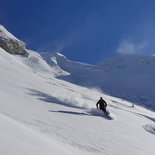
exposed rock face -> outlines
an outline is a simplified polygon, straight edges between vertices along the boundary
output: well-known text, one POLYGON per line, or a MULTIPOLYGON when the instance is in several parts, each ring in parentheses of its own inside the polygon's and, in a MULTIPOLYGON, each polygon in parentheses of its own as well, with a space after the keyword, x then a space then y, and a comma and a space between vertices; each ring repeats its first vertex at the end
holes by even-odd
POLYGON ((0 47, 4 49, 7 52, 11 54, 15 54, 19 55, 28 56, 28 53, 26 51, 26 47, 25 43, 21 41, 14 36, 10 33, 1 25, 0 26, 0 47))

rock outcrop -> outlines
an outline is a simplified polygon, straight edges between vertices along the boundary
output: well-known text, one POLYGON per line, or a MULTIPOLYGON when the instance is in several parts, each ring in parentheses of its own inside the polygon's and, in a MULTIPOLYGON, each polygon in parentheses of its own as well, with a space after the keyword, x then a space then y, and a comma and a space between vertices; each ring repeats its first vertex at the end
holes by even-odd
POLYGON ((1 25, 0 26, 0 47, 4 49, 7 52, 11 54, 15 54, 19 55, 28 56, 28 53, 26 51, 26 44, 20 40, 18 39, 9 32, 1 25))

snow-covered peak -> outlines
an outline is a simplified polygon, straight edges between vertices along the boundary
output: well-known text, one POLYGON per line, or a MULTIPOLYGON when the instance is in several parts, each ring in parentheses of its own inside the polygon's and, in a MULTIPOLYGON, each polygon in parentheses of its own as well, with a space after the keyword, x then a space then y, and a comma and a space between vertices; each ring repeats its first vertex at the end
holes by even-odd
POLYGON ((61 65, 58 63, 62 62, 60 63, 65 63, 65 64, 69 62, 70 60, 64 55, 59 52, 54 52, 56 53, 52 53, 51 58, 52 59, 56 62, 56 63, 59 67, 61 65))
POLYGON ((65 59, 66 59, 68 58, 64 55, 58 52, 57 51, 54 55, 54 56, 59 57, 65 59))
POLYGON ((78 70, 83 66, 85 67, 89 67, 93 66, 85 63, 73 61, 69 60, 66 56, 58 52, 53 53, 49 52, 42 52, 40 53, 45 61, 52 66, 57 66, 61 68, 66 71, 67 71, 71 69, 77 71, 78 70), (69 69, 67 68, 71 68, 69 69))
POLYGON ((56 60, 53 59, 55 58, 51 58, 51 53, 41 52, 43 53, 36 52, 31 50, 27 50, 27 51, 29 54, 29 56, 27 57, 19 57, 20 60, 34 72, 42 75, 50 77, 50 76, 53 77, 62 76, 62 75, 64 76, 70 74, 64 71, 57 65, 55 64, 57 63, 56 60))
POLYGON ((59 70, 61 70, 59 65, 58 64, 57 58, 58 59, 59 58, 63 60, 65 56, 59 54, 59 56, 57 53, 45 52, 40 52, 40 54, 45 61, 52 67, 55 67, 59 70))
POLYGON ((64 55, 61 53, 57 52, 53 54, 52 53, 52 57, 55 57, 57 61, 57 63, 61 66, 63 62, 63 66, 64 65, 68 64, 72 66, 73 64, 75 68, 75 65, 79 65, 82 66, 80 65, 85 66, 93 66, 91 65, 86 63, 75 61, 73 61, 69 59, 64 55))

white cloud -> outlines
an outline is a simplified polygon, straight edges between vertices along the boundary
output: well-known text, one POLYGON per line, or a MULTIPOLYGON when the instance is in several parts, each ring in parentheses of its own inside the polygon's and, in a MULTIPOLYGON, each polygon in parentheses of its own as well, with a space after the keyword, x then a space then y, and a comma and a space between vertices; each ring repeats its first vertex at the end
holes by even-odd
POLYGON ((146 48, 146 43, 145 42, 139 43, 141 44, 136 44, 130 41, 122 41, 120 44, 118 50, 117 48, 117 53, 127 53, 131 54, 136 53, 143 53, 146 48))

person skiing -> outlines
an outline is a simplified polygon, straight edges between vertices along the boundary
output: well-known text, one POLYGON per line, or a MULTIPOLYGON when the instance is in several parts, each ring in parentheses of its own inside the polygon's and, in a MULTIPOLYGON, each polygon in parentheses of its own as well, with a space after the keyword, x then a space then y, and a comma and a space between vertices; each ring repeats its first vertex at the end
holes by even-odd
POLYGON ((105 99, 104 101, 102 97, 100 97, 100 99, 96 104, 97 110, 99 108, 101 110, 107 115, 109 114, 106 109, 107 105, 107 102, 106 104, 105 99), (98 107, 98 105, 99 105, 99 106, 98 107))

